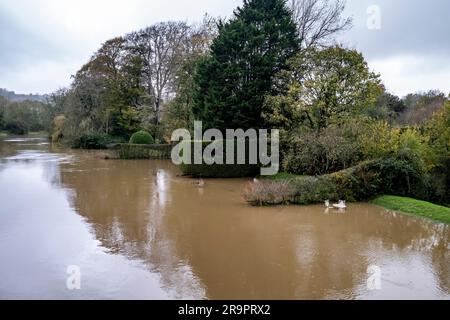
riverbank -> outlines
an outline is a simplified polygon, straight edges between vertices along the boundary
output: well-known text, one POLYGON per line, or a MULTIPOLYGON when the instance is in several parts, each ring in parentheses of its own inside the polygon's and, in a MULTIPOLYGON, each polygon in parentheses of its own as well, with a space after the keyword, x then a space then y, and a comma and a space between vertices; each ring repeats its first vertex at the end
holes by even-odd
POLYGON ((18 136, 29 137, 48 137, 48 133, 44 131, 34 132, 30 132, 24 135, 20 135, 12 134, 6 131, 0 131, 0 137, 18 136))
POLYGON ((439 222, 450 224, 450 208, 445 207, 427 202, 414 199, 410 198, 394 196, 381 196, 370 202, 376 205, 387 209, 401 212, 406 214, 430 219, 439 222))

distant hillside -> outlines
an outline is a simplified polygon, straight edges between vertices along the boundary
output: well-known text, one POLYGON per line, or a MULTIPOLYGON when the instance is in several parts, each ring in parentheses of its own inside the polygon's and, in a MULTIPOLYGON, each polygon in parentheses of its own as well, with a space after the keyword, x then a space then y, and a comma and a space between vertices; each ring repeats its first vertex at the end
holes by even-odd
POLYGON ((46 98, 46 95, 30 94, 17 94, 13 91, 9 91, 5 89, 1 88, 0 89, 0 96, 2 96, 13 102, 20 102, 28 100, 31 101, 36 101, 45 102, 46 98))

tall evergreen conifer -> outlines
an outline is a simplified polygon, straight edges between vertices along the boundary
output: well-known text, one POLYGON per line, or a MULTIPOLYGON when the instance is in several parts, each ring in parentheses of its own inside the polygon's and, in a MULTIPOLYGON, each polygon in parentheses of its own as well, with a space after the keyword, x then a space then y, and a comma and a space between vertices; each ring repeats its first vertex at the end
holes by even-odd
POLYGON ((261 110, 265 95, 270 92, 275 74, 286 68, 287 60, 293 56, 299 49, 299 40, 294 22, 290 11, 287 7, 285 0, 245 0, 242 8, 237 8, 234 13, 234 17, 228 22, 219 24, 219 34, 212 44, 210 56, 202 60, 198 65, 195 78, 197 86, 194 111, 196 118, 203 121, 204 128, 217 128, 223 130, 227 128, 260 128, 264 125, 261 116, 261 110))

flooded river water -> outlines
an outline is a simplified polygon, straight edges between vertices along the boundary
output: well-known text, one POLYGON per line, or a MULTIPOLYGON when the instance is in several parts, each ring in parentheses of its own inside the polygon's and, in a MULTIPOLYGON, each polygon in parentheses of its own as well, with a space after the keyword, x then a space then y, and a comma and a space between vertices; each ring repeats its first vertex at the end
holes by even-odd
POLYGON ((66 150, 53 147, 43 138, 0 138, 0 298, 69 299, 317 299, 450 299, 450 227, 391 212, 368 204, 353 204, 344 212, 328 211, 321 205, 256 208, 246 205, 241 193, 247 179, 206 180, 204 188, 197 188, 191 179, 180 177, 176 167, 168 161, 104 160, 99 152, 66 150), (77 270, 79 289, 69 290, 73 270, 77 270))

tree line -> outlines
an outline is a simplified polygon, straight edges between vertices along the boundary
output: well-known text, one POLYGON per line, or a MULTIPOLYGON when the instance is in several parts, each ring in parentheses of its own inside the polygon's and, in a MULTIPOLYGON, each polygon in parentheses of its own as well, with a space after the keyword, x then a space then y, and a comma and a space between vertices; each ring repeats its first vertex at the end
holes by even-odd
POLYGON ((23 101, 11 101, 0 95, 0 131, 6 131, 13 134, 22 135, 32 132, 47 131, 51 130, 52 125, 51 106, 43 102, 27 100, 23 101))
POLYGON ((134 132, 143 129, 148 131, 159 141, 164 141, 171 130, 179 126, 190 127, 195 118, 207 123, 211 122, 207 115, 212 115, 223 123, 228 122, 227 113, 241 114, 241 119, 231 119, 235 126, 245 127, 262 124, 260 112, 265 95, 271 90, 273 77, 278 72, 284 70, 288 59, 301 49, 316 46, 323 46, 330 41, 332 35, 349 28, 350 20, 342 17, 344 3, 340 0, 323 3, 317 0, 297 1, 259 1, 244 1, 242 8, 237 8, 231 20, 215 19, 206 15, 201 23, 190 25, 183 22, 161 22, 140 30, 107 41, 74 76, 72 85, 51 95, 50 102, 56 115, 53 131, 55 138, 70 141, 81 135, 99 134, 126 139, 134 132), (232 50, 236 55, 233 62, 229 54, 232 50), (221 112, 217 115, 214 108, 221 112))
POLYGON ((156 143, 169 142, 172 131, 177 128, 192 128, 194 120, 202 120, 204 129, 213 128, 222 129, 277 128, 281 130, 281 152, 282 170, 295 174, 322 175, 352 167, 364 161, 376 159, 387 159, 391 173, 408 172, 423 183, 422 196, 448 202, 449 187, 448 96, 438 91, 411 94, 401 99, 387 91, 378 74, 371 71, 362 54, 356 50, 344 47, 336 41, 336 35, 350 28, 352 20, 344 16, 345 1, 341 0, 245 0, 229 19, 214 19, 206 15, 201 23, 192 25, 182 22, 161 22, 135 32, 106 41, 84 66, 74 75, 72 85, 51 95, 49 101, 52 119, 52 136, 55 141, 62 141, 79 147, 83 137, 104 142, 111 141, 127 141, 133 133, 143 130, 149 132, 156 143))

